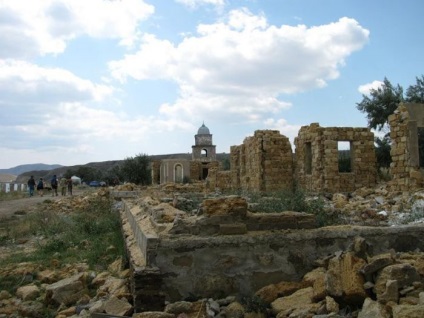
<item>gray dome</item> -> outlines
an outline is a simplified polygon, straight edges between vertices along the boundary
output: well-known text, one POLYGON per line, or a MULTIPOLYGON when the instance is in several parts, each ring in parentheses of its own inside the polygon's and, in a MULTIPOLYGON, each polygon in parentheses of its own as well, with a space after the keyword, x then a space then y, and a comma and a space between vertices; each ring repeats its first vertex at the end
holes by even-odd
POLYGON ((204 125, 204 122, 201 127, 198 129, 198 133, 199 135, 204 134, 202 135, 206 134, 210 134, 210 132, 208 128, 204 125))

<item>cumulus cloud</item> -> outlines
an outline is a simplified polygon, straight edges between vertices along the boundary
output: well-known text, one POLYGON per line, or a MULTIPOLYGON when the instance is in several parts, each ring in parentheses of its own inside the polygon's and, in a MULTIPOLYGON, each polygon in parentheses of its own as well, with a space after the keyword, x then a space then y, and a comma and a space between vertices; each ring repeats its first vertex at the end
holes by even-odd
POLYGON ((176 44, 150 36, 145 36, 137 53, 126 55, 123 59, 110 62, 109 66, 112 76, 122 81, 129 77, 140 80, 151 79, 167 79, 176 82, 180 89, 180 99, 172 105, 162 105, 161 112, 171 114, 194 115, 199 112, 205 112, 213 116, 212 112, 222 110, 229 114, 236 114, 250 120, 260 120, 267 112, 276 113, 290 105, 279 100, 282 95, 300 92, 325 86, 329 80, 336 79, 347 57, 364 46, 368 42, 369 31, 360 26, 356 20, 344 17, 333 23, 325 25, 310 27, 304 25, 292 26, 285 25, 279 26, 269 25, 265 16, 252 14, 248 9, 232 10, 225 21, 212 24, 200 24, 197 28, 197 34, 186 36, 181 42, 176 44))
POLYGON ((78 77, 71 72, 67 70, 59 68, 45 68, 27 62, 11 60, 0 60, 0 101, 5 102, 9 100, 18 101, 32 101, 34 104, 47 102, 52 103, 80 100, 91 100, 102 101, 105 97, 110 96, 113 92, 113 87, 101 84, 96 84, 90 81, 78 77))
POLYGON ((212 5, 217 7, 221 7, 225 5, 225 0, 175 0, 176 2, 184 5, 190 8, 196 8, 203 5, 212 5))
POLYGON ((276 119, 272 118, 268 118, 264 121, 264 125, 269 128, 267 129, 279 130, 281 134, 287 136, 293 145, 294 141, 294 138, 298 136, 298 133, 301 127, 302 126, 296 125, 290 125, 285 118, 280 118, 276 119))
POLYGON ((154 7, 139 0, 128 0, 124 1, 110 0, 74 0, 70 1, 64 0, 26 1, 5 0, 0 2, 0 58, 16 58, 24 59, 39 55, 62 53, 65 49, 68 41, 78 36, 85 35, 98 38, 112 38, 120 40, 123 45, 131 45, 136 37, 138 24, 154 13, 154 7))
MULTIPOLYGON (((0 107, 3 114, 0 118, 0 136, 9 136, 3 139, 3 145, 15 149, 24 148, 31 142, 38 144, 38 140, 51 146, 56 144, 59 136, 67 140, 76 133, 81 133, 81 129, 75 129, 78 124, 87 120, 108 119, 101 110, 96 109, 95 105, 106 102, 109 97, 113 95, 114 91, 112 87, 83 79, 66 70, 58 68, 44 68, 27 62, 11 60, 0 60, 0 107), (80 113, 77 106, 67 107, 63 105, 76 105, 85 103, 93 109, 91 113, 80 113)), ((97 126, 86 125, 89 130, 97 126)))
POLYGON ((381 87, 384 83, 381 81, 376 80, 372 82, 362 85, 359 86, 358 89, 359 92, 364 95, 369 95, 371 90, 376 90, 381 87))

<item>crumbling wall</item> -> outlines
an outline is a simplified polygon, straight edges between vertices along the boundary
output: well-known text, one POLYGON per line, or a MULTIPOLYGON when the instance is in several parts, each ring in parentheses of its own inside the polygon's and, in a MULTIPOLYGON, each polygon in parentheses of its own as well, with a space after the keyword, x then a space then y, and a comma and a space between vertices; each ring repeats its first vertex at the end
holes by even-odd
POLYGON ((190 180, 194 181, 201 180, 202 172, 202 163, 199 161, 190 161, 190 180))
POLYGON ((374 146, 374 134, 367 128, 337 127, 320 127, 318 123, 314 123, 309 126, 302 126, 298 135, 295 139, 296 157, 296 179, 300 187, 312 192, 350 192, 362 187, 374 187, 377 181, 376 160, 374 146), (350 164, 351 172, 339 172, 339 154, 338 141, 345 141, 350 143, 350 164))
POLYGON ((231 147, 231 169, 233 172, 233 185, 246 191, 253 192, 269 192, 285 190, 293 188, 293 159, 291 145, 288 138, 282 135, 277 130, 256 130, 253 136, 245 139, 242 146, 235 147, 231 147))
POLYGON ((245 149, 244 145, 240 145, 238 146, 231 146, 230 149, 230 160, 232 189, 236 190, 241 188, 241 175, 245 175, 245 163, 244 165, 245 159, 244 154, 245 152, 244 147, 245 149))
POLYGON ((159 160, 156 160, 152 161, 151 169, 152 183, 152 184, 157 185, 155 184, 160 184, 160 171, 161 161, 159 160))
POLYGON ((390 127, 390 137, 392 142, 391 153, 392 162, 390 166, 390 173, 392 177, 390 184, 393 190, 406 191, 423 186, 423 177, 420 169, 418 145, 418 128, 424 127, 424 104, 419 104, 411 103, 409 104, 401 104, 397 109, 388 119, 390 127))

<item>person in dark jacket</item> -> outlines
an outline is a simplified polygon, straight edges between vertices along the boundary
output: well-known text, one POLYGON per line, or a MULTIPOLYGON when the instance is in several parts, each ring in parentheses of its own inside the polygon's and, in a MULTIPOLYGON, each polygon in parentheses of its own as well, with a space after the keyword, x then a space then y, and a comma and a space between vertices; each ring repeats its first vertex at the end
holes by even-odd
POLYGON ((34 177, 35 176, 31 176, 27 183, 29 191, 29 195, 32 196, 34 195, 34 191, 36 183, 34 177))
POLYGON ((37 184, 37 191, 40 196, 43 197, 44 191, 43 192, 44 188, 44 183, 43 178, 40 178, 37 184))
POLYGON ((52 191, 52 196, 58 196, 57 187, 58 189, 58 181, 56 175, 53 175, 53 176, 50 183, 51 183, 52 191))

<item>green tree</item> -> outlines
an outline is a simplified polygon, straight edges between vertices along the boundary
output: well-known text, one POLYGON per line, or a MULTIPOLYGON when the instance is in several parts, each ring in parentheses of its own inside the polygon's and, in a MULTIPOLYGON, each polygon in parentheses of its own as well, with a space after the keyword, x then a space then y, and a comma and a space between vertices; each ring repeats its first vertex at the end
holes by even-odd
POLYGON ((388 117, 395 111, 399 104, 399 103, 404 101, 403 94, 403 88, 398 84, 397 86, 393 86, 387 78, 384 78, 383 84, 379 88, 370 90, 369 96, 365 95, 362 95, 362 101, 357 104, 357 109, 362 112, 366 113, 368 121, 368 127, 381 131, 388 121, 388 117))
POLYGON ((412 85, 407 89, 405 101, 415 103, 424 103, 424 74, 420 77, 422 78, 416 77, 416 85, 412 85))
POLYGON ((142 185, 146 185, 151 184, 151 177, 150 160, 148 156, 144 154, 139 154, 134 157, 130 157, 125 159, 120 166, 119 172, 122 177, 125 181, 133 183, 142 185))
MULTIPOLYGON (((384 78, 383 84, 377 89, 371 89, 369 96, 365 95, 362 95, 362 101, 357 104, 357 109, 364 113, 366 113, 368 121, 368 127, 381 131, 388 125, 388 118, 396 109, 401 102, 405 102, 424 103, 424 77, 422 74, 421 77, 416 77, 416 84, 408 87, 404 98, 403 93, 403 89, 399 84, 394 87, 387 78, 384 78)), ((389 133, 386 133, 383 138, 375 137, 377 162, 379 167, 390 167, 391 158, 390 154, 391 144, 389 133)), ((424 146, 422 149, 424 155, 424 146)))
POLYGON ((64 175, 68 178, 74 175, 80 177, 82 181, 87 183, 94 180, 98 180, 98 181, 102 180, 103 174, 101 170, 91 167, 85 166, 81 166, 73 169, 68 169, 64 175))
POLYGON ((378 167, 383 167, 387 168, 390 167, 391 159, 390 151, 391 149, 391 141, 388 135, 387 135, 382 138, 380 138, 376 137, 375 139, 376 149, 375 147, 378 167))

